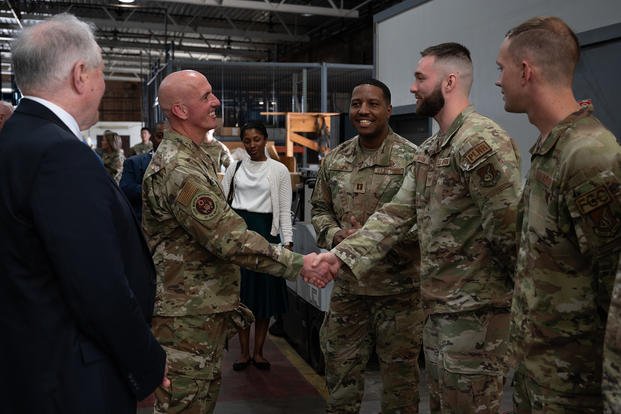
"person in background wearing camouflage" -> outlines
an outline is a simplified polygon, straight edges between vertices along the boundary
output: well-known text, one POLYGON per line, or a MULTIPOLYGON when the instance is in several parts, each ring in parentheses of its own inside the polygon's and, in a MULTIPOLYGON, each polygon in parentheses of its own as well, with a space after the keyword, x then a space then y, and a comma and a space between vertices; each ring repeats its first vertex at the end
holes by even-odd
POLYGON ((504 377, 507 371, 506 359, 512 280, 516 256, 515 233, 516 210, 520 188, 519 154, 511 138, 493 121, 475 112, 468 99, 472 83, 472 64, 469 51, 460 44, 444 43, 424 49, 415 74, 415 80, 410 89, 417 99, 417 114, 435 117, 440 130, 422 144, 416 156, 415 166, 407 173, 401 188, 391 202, 386 204, 368 219, 364 227, 335 247, 331 252, 322 254, 314 263, 327 262, 336 267, 341 259, 359 279, 388 253, 391 246, 406 235, 416 221, 421 251, 421 290, 424 308, 428 313, 423 334, 423 342, 430 389, 431 413, 498 413, 504 377))
POLYGON ((104 167, 108 173, 118 185, 121 179, 122 178, 123 166, 125 158, 122 147, 122 140, 118 133, 110 130, 105 130, 101 142, 102 155, 101 156, 104 167))
POLYGON ((591 104, 577 102, 572 91, 573 74, 580 55, 577 37, 563 21, 555 17, 535 17, 510 30, 501 45, 497 60, 501 75, 496 83, 502 90, 507 112, 525 113, 540 134, 531 151, 531 165, 518 214, 519 246, 510 336, 513 356, 518 364, 515 380, 514 405, 516 413, 600 413, 602 409, 601 381, 602 373, 602 351, 606 320, 621 239, 621 150, 614 136, 593 116, 591 104))
POLYGON ((141 142, 131 147, 128 151, 128 156, 138 155, 147 153, 153 150, 153 144, 151 141, 152 134, 150 129, 144 126, 141 130, 141 142))
POLYGON ((197 71, 185 70, 170 74, 161 83, 158 95, 159 103, 170 125, 145 174, 143 185, 143 227, 152 251, 157 274, 156 299, 153 322, 153 332, 167 352, 169 364, 170 390, 161 388, 156 392, 158 412, 209 413, 213 411, 221 382, 221 362, 225 341, 254 319, 251 313, 239 300, 239 265, 254 270, 294 279, 301 271, 306 280, 322 287, 330 277, 327 268, 321 269, 322 275, 313 273, 309 268, 314 254, 304 257, 279 246, 271 245, 256 233, 248 231, 244 221, 229 208, 220 186, 213 163, 200 147, 206 132, 216 126, 215 110, 220 104, 206 78, 197 71))
MULTIPOLYGON (((418 356, 421 345, 424 317, 420 301, 420 254, 415 228, 369 274, 359 278, 346 269, 335 281, 329 309, 320 332, 321 341, 326 363, 326 379, 329 395, 327 413, 358 413, 364 390, 364 369, 374 348, 379 358, 383 386, 382 413, 418 413, 418 356)), ((387 123, 392 110, 390 91, 384 83, 373 78, 360 83, 353 89, 349 114, 350 120, 358 132, 357 136, 333 149, 324 160, 319 171, 312 198, 312 222, 316 230, 319 247, 330 249, 337 245, 385 203, 389 202, 399 189, 408 166, 413 162, 416 146, 392 131, 387 123)))

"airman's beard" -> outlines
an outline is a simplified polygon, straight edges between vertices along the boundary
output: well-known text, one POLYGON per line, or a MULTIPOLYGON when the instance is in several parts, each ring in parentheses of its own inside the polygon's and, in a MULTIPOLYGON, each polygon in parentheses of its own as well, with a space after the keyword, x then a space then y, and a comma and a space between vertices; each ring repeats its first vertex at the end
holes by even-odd
POLYGON ((436 116, 445 105, 445 101, 441 91, 440 87, 437 87, 429 96, 420 100, 420 104, 416 108, 416 113, 421 116, 432 117, 436 116))

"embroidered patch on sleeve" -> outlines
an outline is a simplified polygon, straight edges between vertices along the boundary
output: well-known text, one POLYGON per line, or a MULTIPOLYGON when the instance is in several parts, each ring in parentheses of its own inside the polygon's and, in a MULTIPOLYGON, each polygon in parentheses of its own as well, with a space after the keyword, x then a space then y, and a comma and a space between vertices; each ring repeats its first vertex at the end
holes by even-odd
POLYGON ((594 225, 594 231, 597 236, 605 238, 611 238, 618 234, 621 223, 621 219, 612 212, 610 206, 593 210, 589 215, 594 225))
POLYGON ((484 165, 478 169, 476 171, 480 179, 480 185, 483 187, 492 187, 496 185, 501 175, 499 170, 495 168, 493 164, 489 163, 484 165))
POLYGON ((492 151, 492 149, 487 143, 483 141, 476 145, 467 152, 464 156, 468 163, 472 164, 482 157, 488 153, 492 151))
POLYGON ((198 191, 198 187, 194 182, 190 181, 186 181, 177 196, 175 200, 185 207, 189 206, 194 196, 198 191))
POLYGON ((200 220, 207 220, 211 218, 215 213, 216 209, 216 205, 212 197, 203 193, 195 195, 192 201, 192 212, 193 216, 200 220))
POLYGON ((605 186, 601 185, 594 189, 576 198, 576 204, 581 214, 584 215, 588 214, 594 210, 599 208, 610 203, 612 199, 605 186))

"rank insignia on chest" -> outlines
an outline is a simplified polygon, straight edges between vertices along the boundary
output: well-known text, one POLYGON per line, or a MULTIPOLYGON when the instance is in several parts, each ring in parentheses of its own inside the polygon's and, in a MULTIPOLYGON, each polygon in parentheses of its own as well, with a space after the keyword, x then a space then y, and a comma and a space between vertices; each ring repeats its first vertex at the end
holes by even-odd
POLYGON ((354 193, 365 193, 366 189, 366 183, 362 182, 360 182, 354 184, 354 193))
POLYGON ((476 171, 480 179, 481 186, 486 187, 491 187, 496 185, 500 177, 500 172, 491 164, 485 164, 476 171))
POLYGON ((438 158, 436 162, 436 166, 439 167, 446 167, 450 165, 450 162, 451 158, 449 157, 445 158, 438 158))

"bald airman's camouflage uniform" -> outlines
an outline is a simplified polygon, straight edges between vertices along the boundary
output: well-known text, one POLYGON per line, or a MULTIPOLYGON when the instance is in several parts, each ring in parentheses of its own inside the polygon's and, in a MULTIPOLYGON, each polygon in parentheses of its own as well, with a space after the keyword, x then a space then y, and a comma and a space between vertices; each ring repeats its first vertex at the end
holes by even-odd
POLYGON ((532 160, 518 215, 518 227, 521 231, 512 312, 511 335, 512 350, 518 363, 514 397, 516 413, 554 413, 559 412, 594 413, 602 411, 601 383, 602 371, 602 351, 606 319, 621 241, 621 150, 614 137, 592 114, 592 107, 586 106, 561 122, 545 137, 540 137, 531 150, 532 160))
POLYGON ((391 203, 386 204, 366 222, 366 226, 332 250, 343 260, 360 279, 385 254, 395 241, 403 237, 413 224, 417 223, 421 254, 421 288, 423 304, 429 316, 425 325, 423 338, 427 370, 429 375, 431 412, 497 413, 507 366, 505 361, 513 271, 516 251, 515 219, 520 183, 518 152, 509 136, 494 122, 476 113, 472 107, 467 107, 454 121, 444 134, 436 134, 423 143, 416 157, 415 166, 407 174, 401 188, 391 203))
MULTIPOLYGON (((384 260, 363 277, 359 278, 345 268, 336 280, 331 298, 330 307, 321 330, 322 347, 326 362, 326 380, 329 392, 327 413, 358 413, 364 389, 364 370, 372 350, 376 349, 379 358, 383 385, 382 413, 418 413, 418 389, 419 370, 417 361, 422 339, 423 310, 420 303, 419 278, 420 255, 415 229, 408 233, 407 239, 396 245, 384 260)), ((361 148, 359 137, 355 137, 332 150, 324 160, 320 169, 312 198, 312 221, 318 237, 318 246, 332 249, 334 236, 338 230, 350 228, 350 218, 352 214, 361 225, 380 207, 391 200, 400 187, 407 167, 413 162, 416 146, 391 131, 377 151, 361 148)))
POLYGON ((157 273, 156 299, 153 322, 155 335, 167 352, 169 369, 168 374, 172 382, 170 391, 160 389, 157 393, 157 411, 172 413, 206 413, 213 412, 220 384, 222 351, 226 340, 253 321, 252 313, 239 302, 239 266, 292 279, 296 278, 302 267, 302 257, 281 247, 271 245, 255 232, 248 231, 245 222, 231 210, 225 200, 213 164, 202 148, 186 137, 171 131, 167 131, 145 174, 143 185, 143 227, 152 251, 157 273))
POLYGON ((210 142, 204 142, 200 144, 203 148, 209 155, 215 164, 218 172, 220 172, 222 165, 226 170, 232 162, 231 154, 227 146, 215 138, 210 142))

